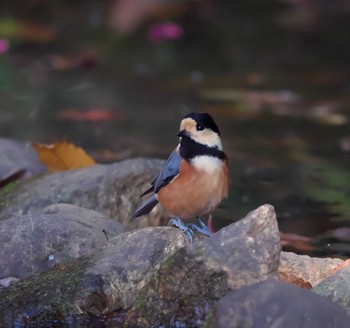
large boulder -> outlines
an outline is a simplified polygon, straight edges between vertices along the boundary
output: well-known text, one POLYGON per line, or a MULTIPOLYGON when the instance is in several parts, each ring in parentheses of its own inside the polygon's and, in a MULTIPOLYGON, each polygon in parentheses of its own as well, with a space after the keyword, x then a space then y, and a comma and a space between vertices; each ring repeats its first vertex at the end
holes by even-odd
POLYGON ((331 274, 334 269, 338 265, 344 261, 338 258, 322 258, 312 257, 305 255, 300 255, 290 252, 281 252, 279 267, 278 271, 280 279, 290 281, 298 279, 310 285, 310 288, 316 285, 331 274))
POLYGON ((30 143, 21 142, 8 139, 4 138, 0 138, 0 181, 13 178, 25 177, 29 177, 38 173, 46 171, 45 167, 39 160, 36 152, 30 143))
POLYGON ((126 309, 131 307, 140 290, 147 285, 158 270, 160 265, 170 257, 187 242, 186 237, 179 229, 168 227, 153 227, 121 234, 112 239, 102 247, 79 258, 53 267, 47 271, 15 283, 0 293, 0 327, 12 326, 15 322, 19 327, 36 325, 40 327, 52 327, 53 323, 65 326, 79 324, 95 319, 100 315, 121 308, 126 309))
POLYGON ((179 229, 168 227, 147 228, 121 234, 112 239, 101 248, 79 258, 53 267, 48 271, 20 281, 4 290, 0 295, 0 325, 8 325, 15 321, 20 324, 33 322, 44 325, 55 320, 63 325, 66 320, 77 323, 84 319, 89 321, 119 315, 122 327, 144 327, 168 325, 176 327, 185 326, 199 326, 214 304, 230 290, 253 284, 271 277, 276 277, 280 251, 279 234, 274 209, 269 205, 263 205, 241 220, 226 227, 209 238, 197 238, 191 243, 179 229))
POLYGON ((342 308, 328 300, 313 293, 308 290, 304 289, 272 279, 269 279, 263 282, 231 292, 221 299, 207 318, 203 327, 209 328, 240 328, 244 327, 255 328, 317 328, 321 327, 334 328, 345 328, 349 327, 350 318, 342 308))
POLYGON ((348 264, 331 275, 322 281, 313 288, 314 292, 320 295, 328 298, 332 301, 342 306, 347 312, 350 316, 350 264, 348 264))
POLYGON ((89 167, 45 175, 33 180, 20 182, 16 189, 2 195, 0 202, 0 221, 19 214, 26 214, 33 210, 42 209, 50 205, 60 203, 67 203, 93 210, 110 217, 114 218, 124 225, 135 228, 139 226, 158 225, 163 212, 160 206, 148 216, 131 221, 131 214, 140 203, 139 195, 150 187, 149 183, 161 167, 163 162, 158 160, 134 159, 108 165, 96 165, 89 167))
POLYGON ((0 238, 2 247, 0 249, 0 278, 11 277, 24 278, 48 269, 55 264, 64 262, 70 259, 79 257, 82 255, 103 245, 107 242, 106 235, 111 238, 126 230, 120 223, 94 211, 89 210, 68 204, 52 205, 42 210, 32 211, 23 215, 16 215, 0 222, 0 238))
POLYGON ((153 280, 139 294, 135 300, 133 308, 127 311, 127 321, 123 322, 123 327, 156 327, 165 326, 169 323, 174 327, 198 327, 204 319, 206 314, 216 302, 230 290, 253 284, 271 277, 276 277, 280 252, 280 238, 274 208, 270 205, 264 205, 251 212, 243 219, 224 228, 211 237, 192 244, 180 250, 172 257, 162 265, 153 280))

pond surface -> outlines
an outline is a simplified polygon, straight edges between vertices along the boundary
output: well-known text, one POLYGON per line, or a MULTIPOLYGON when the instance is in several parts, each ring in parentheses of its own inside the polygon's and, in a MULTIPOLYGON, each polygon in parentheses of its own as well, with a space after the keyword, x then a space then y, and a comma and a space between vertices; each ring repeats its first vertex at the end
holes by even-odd
POLYGON ((63 2, 55 6, 34 3, 23 9, 19 2, 4 2, 4 14, 0 15, 0 38, 10 41, 10 50, 0 55, 0 136, 45 143, 69 140, 82 147, 99 162, 107 163, 129 158, 144 157, 166 158, 178 142, 176 135, 181 117, 191 111, 204 111, 213 115, 221 131, 224 148, 229 158, 231 179, 230 196, 215 213, 213 227, 217 229, 239 219, 258 206, 268 202, 275 206, 285 249, 313 255, 350 256, 350 133, 349 124, 350 102, 350 67, 347 59, 350 52, 344 45, 349 36, 348 18, 340 6, 329 13, 327 3, 321 1, 314 11, 314 19, 303 23, 294 16, 308 8, 287 6, 285 1, 248 2, 238 1, 234 4, 206 1, 203 5, 191 6, 186 2, 178 1, 179 9, 170 6, 155 18, 152 14, 125 31, 112 13, 111 2, 77 2, 73 5, 63 2), (175 33, 169 35, 157 30, 171 21, 175 33), (150 27, 160 35, 161 40, 154 40, 150 27))

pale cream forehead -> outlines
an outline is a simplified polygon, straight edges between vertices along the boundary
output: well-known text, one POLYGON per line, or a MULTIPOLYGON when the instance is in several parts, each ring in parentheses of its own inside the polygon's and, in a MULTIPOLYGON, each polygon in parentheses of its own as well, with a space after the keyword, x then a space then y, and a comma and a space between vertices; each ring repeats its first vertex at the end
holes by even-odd
POLYGON ((196 122, 196 121, 191 118, 186 118, 182 120, 180 126, 180 130, 184 130, 184 129, 188 131, 190 131, 194 129, 195 129, 197 123, 196 122))

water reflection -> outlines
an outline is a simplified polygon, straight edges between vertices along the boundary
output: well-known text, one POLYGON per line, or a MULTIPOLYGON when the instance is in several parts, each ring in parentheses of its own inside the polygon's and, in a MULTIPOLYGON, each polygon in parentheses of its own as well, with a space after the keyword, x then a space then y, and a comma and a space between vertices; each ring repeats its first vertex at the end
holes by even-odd
MULTIPOLYGON (((307 248, 290 240, 288 247, 302 253, 321 255, 349 255, 349 241, 328 230, 349 226, 349 151, 346 140, 349 136, 349 68, 347 62, 349 51, 342 47, 349 34, 348 21, 340 7, 331 6, 333 15, 329 15, 327 1, 320 1, 313 11, 313 18, 307 21, 298 19, 295 15, 308 12, 308 6, 282 1, 265 1, 205 2, 204 7, 190 6, 184 1, 180 6, 182 15, 174 20, 183 33, 176 39, 156 41, 148 40, 144 17, 134 26, 121 25, 120 16, 104 20, 103 12, 109 8, 107 2, 96 5, 78 1, 73 5, 62 3, 53 11, 49 4, 32 5, 24 16, 29 19, 37 19, 37 7, 46 19, 38 20, 44 33, 35 35, 50 36, 50 41, 34 39, 28 31, 14 41, 13 36, 7 35, 12 48, 0 58, 0 92, 2 103, 0 111, 0 130, 2 136, 45 143, 67 140, 83 147, 102 163, 143 156, 165 158, 177 144, 176 133, 181 116, 192 111, 206 111, 214 116, 222 132, 224 146, 230 160, 231 184, 230 198, 215 213, 214 228, 219 228, 242 217, 249 211, 264 203, 275 205, 281 231, 313 237, 307 248), (61 28, 44 30, 50 18, 61 28), (328 21, 328 29, 324 27, 323 21, 328 21)), ((12 25, 21 26, 22 1, 6 1, 5 12, 13 14, 12 25)), ((3 27, 4 18, 0 15, 0 35, 3 27)))

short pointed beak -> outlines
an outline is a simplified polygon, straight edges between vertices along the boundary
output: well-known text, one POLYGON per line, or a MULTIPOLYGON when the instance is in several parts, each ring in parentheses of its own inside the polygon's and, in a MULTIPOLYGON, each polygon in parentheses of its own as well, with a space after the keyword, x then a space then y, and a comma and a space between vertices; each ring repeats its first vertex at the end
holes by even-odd
POLYGON ((180 131, 177 133, 178 138, 179 137, 183 137, 188 136, 188 134, 186 130, 184 129, 180 131))

